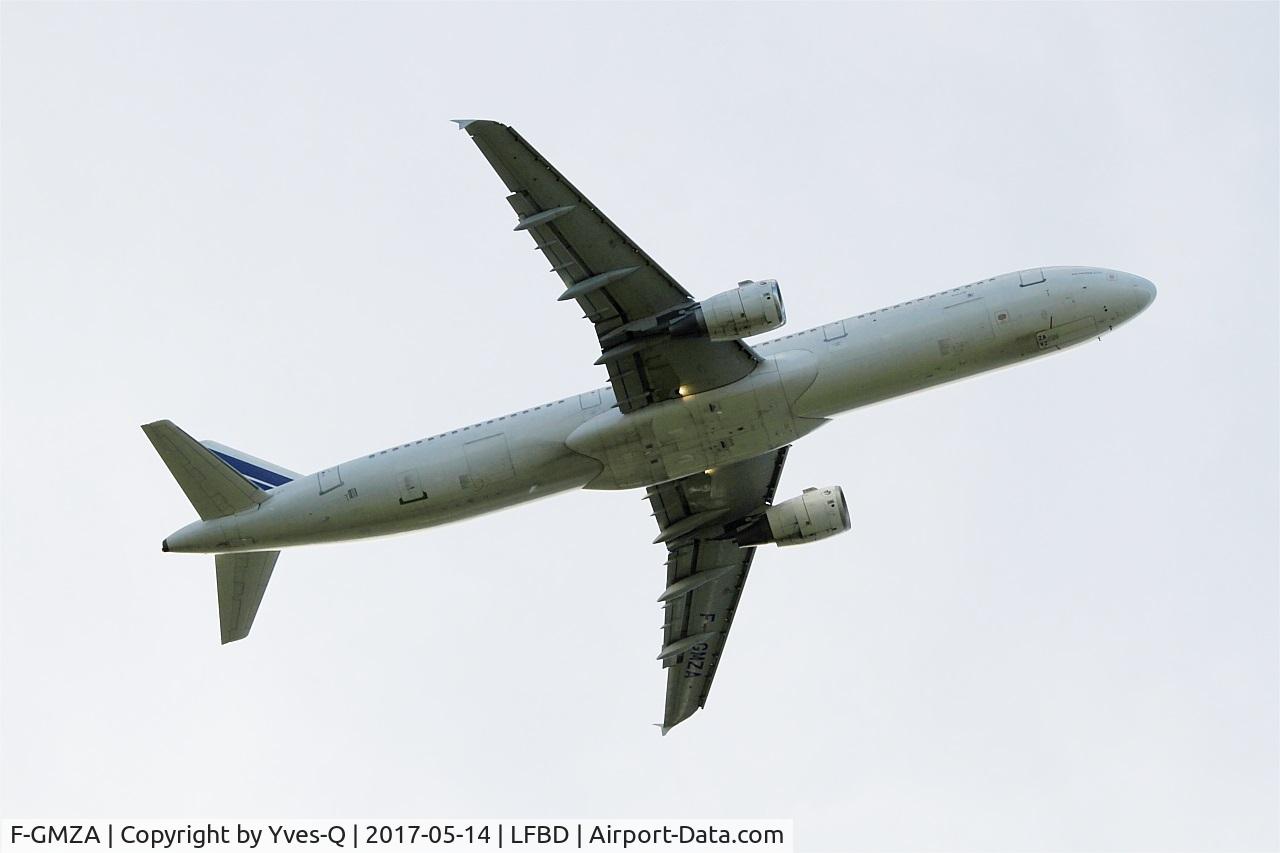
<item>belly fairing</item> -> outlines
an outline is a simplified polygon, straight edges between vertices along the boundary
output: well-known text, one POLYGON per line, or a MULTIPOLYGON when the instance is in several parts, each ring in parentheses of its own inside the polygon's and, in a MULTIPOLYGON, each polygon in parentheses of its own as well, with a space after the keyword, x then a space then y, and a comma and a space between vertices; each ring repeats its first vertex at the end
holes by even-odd
POLYGON ((794 417, 791 406, 817 377, 816 358, 804 350, 780 353, 763 361, 750 375, 730 385, 649 406, 624 415, 613 407, 576 428, 564 443, 575 452, 597 460, 604 468, 586 487, 596 489, 620 489, 641 487, 663 482, 768 452, 790 443, 820 425, 824 421, 794 417))

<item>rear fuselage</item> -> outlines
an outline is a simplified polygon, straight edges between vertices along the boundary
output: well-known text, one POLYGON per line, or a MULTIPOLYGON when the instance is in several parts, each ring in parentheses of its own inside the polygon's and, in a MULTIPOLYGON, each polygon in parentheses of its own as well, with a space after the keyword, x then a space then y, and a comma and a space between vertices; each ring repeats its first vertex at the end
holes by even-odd
POLYGON ((372 453, 279 486, 255 509, 221 519, 194 522, 166 539, 165 550, 188 552, 253 551, 398 533, 463 519, 573 488, 623 489, 643 487, 745 459, 791 443, 842 412, 1041 355, 1099 336, 1142 311, 1154 297, 1154 286, 1141 277, 1098 268, 1058 267, 1002 275, 753 345, 763 361, 750 375, 731 385, 651 405, 624 415, 617 409, 611 389, 597 389, 372 453))

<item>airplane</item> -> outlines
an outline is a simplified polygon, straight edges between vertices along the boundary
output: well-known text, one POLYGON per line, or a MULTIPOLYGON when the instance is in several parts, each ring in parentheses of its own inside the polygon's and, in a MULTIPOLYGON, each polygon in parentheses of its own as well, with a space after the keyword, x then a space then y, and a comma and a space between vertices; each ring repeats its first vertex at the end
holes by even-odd
POLYGON ((141 427, 201 518, 165 538, 162 551, 215 554, 221 641, 228 643, 248 636, 281 548, 395 534, 458 521, 571 489, 645 489, 666 555, 666 584, 658 599, 665 614, 659 659, 667 674, 663 735, 705 705, 758 546, 808 544, 850 530, 849 509, 840 486, 814 487, 776 503, 775 492, 791 445, 845 411, 1059 351, 1102 335, 1136 316, 1153 301, 1157 288, 1143 277, 1105 268, 1055 265, 1006 273, 751 345, 745 339, 780 329, 787 319, 776 280, 748 280, 701 301, 693 297, 510 127, 490 120, 457 121, 500 177, 517 218, 514 230, 528 232, 563 284, 558 300, 576 302, 594 327, 609 385, 370 453, 306 476, 212 441, 198 442, 166 419, 141 427))

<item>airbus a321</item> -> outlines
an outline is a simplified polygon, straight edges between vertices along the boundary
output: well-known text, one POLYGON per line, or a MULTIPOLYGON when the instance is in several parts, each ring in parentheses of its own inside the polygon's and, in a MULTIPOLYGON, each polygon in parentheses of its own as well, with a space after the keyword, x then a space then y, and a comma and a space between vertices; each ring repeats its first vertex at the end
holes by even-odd
POLYGON ((745 340, 780 329, 786 320, 781 291, 775 280, 749 280, 700 301, 680 285, 510 127, 491 121, 458 121, 499 176, 520 230, 530 235, 563 285, 558 300, 575 303, 595 329, 609 385, 364 455, 305 476, 214 442, 198 442, 167 420, 146 424, 143 429, 201 518, 164 539, 163 551, 214 553, 222 643, 247 636, 282 547, 387 535, 450 523, 570 489, 645 489, 667 554, 665 586, 657 599, 666 611, 658 659, 667 672, 663 734, 705 705, 758 546, 808 544, 849 530, 851 518, 840 486, 817 487, 777 502, 774 495, 791 445, 844 411, 1051 353, 1100 336, 1141 313, 1156 296, 1154 284, 1139 276, 1104 268, 1059 266, 1009 272, 759 343, 745 340))

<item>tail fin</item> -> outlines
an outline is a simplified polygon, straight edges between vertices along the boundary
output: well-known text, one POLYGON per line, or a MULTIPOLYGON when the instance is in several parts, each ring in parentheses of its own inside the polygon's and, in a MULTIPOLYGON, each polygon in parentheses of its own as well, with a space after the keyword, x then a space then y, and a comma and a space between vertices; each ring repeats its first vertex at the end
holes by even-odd
POLYGON ((301 476, 300 474, 217 442, 206 440, 200 442, 223 461, 261 490, 266 491, 297 479, 301 476))
POLYGON ((231 515, 254 507, 267 499, 267 495, 208 449, 196 441, 170 421, 162 420, 142 426, 143 430, 202 519, 207 520, 231 515))
POLYGON ((248 635, 279 555, 279 551, 266 551, 215 555, 221 637, 221 643, 226 644, 243 638, 248 635))

